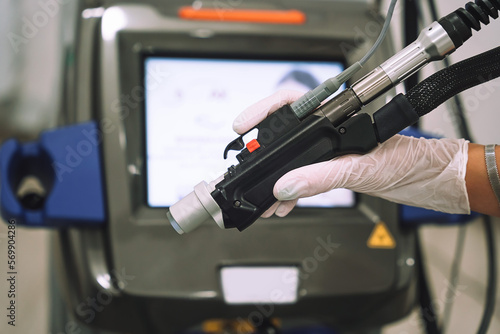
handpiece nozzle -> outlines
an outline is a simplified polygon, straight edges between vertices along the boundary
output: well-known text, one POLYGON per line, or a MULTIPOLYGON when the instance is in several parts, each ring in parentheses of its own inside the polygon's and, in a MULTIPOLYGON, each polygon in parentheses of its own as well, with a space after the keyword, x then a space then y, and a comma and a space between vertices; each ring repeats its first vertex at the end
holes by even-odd
POLYGON ((220 228, 225 228, 223 223, 222 212, 210 193, 215 189, 214 185, 219 179, 208 184, 204 181, 195 186, 194 191, 190 193, 179 201, 172 205, 166 213, 168 220, 177 233, 182 234, 190 232, 206 221, 214 221, 220 228))

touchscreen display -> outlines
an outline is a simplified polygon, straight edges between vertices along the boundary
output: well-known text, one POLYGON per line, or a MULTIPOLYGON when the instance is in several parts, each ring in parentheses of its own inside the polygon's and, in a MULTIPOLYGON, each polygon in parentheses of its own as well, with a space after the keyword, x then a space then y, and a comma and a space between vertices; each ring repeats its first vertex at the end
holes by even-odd
MULTIPOLYGON (((194 186, 203 180, 208 182, 224 174, 228 167, 238 163, 235 151, 231 151, 228 160, 223 160, 223 152, 227 144, 238 136, 232 129, 232 122, 239 113, 252 104, 280 89, 291 89, 305 92, 317 86, 325 80, 338 74, 343 70, 343 64, 339 62, 213 59, 159 57, 150 57, 145 59, 145 125, 147 180, 147 204, 152 207, 168 207, 176 202, 192 191, 194 186)), ((353 192, 343 189, 337 189, 328 193, 300 200, 298 206, 319 207, 352 207, 356 198, 353 192)))

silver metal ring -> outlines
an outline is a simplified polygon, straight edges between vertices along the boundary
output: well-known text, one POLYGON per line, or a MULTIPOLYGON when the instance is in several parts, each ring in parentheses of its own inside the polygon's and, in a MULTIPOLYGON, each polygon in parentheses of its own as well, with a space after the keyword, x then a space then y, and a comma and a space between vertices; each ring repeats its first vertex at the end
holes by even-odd
POLYGON ((500 178, 497 167, 495 150, 496 144, 485 145, 485 158, 488 177, 493 191, 495 195, 500 207, 500 178))

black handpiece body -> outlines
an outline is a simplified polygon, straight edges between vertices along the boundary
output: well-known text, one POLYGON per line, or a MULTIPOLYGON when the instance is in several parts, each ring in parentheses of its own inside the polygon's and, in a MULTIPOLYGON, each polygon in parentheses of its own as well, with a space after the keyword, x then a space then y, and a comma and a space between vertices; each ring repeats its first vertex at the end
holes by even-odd
POLYGON ((273 194, 273 186, 279 178, 291 170, 307 165, 331 159, 338 156, 352 153, 363 154, 374 148, 377 144, 377 138, 370 116, 366 114, 360 114, 350 118, 336 127, 320 112, 315 113, 300 121, 294 114, 290 107, 286 105, 271 115, 255 127, 258 131, 257 141, 261 146, 252 152, 243 146, 242 136, 229 144, 225 151, 225 157, 230 149, 243 149, 238 155, 239 164, 229 168, 222 181, 215 185, 215 189, 211 194, 222 211, 225 228, 236 228, 241 231, 249 226, 277 201, 273 194))

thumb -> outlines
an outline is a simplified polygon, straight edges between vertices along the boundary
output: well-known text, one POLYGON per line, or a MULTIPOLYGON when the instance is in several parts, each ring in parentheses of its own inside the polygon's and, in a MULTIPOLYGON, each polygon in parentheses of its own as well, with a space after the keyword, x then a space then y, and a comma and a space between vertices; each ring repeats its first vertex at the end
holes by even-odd
POLYGON ((298 199, 296 198, 308 197, 337 188, 343 188, 349 180, 349 176, 353 165, 351 156, 344 156, 333 160, 314 164, 306 166, 290 171, 279 179, 274 186, 273 193, 276 198, 281 201, 298 199))

